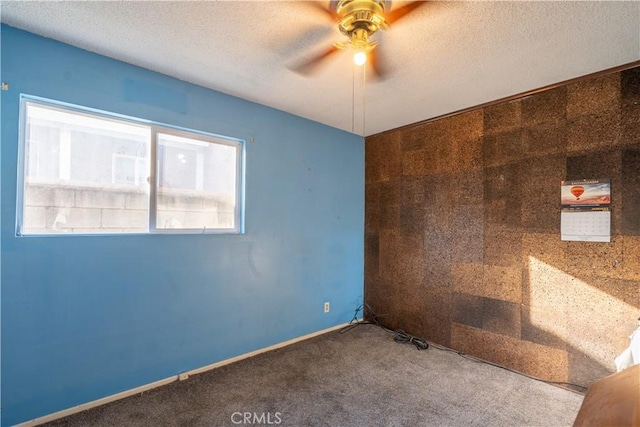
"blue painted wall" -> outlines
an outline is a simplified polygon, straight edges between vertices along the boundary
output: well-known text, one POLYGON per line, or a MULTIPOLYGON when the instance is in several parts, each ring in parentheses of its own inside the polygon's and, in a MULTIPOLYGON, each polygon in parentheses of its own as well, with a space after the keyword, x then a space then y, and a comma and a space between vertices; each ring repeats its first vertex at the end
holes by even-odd
POLYGON ((38 417, 348 321, 363 297, 364 142, 361 137, 101 56, 3 25, 1 41, 1 73, 11 90, 2 92, 1 128, 1 224, 2 426, 38 417), (16 169, 18 146, 19 95, 24 93, 183 127, 244 138, 254 137, 256 142, 247 144, 246 196, 246 235, 168 235, 15 237, 16 169), (323 301, 331 301, 331 313, 323 314, 323 301))

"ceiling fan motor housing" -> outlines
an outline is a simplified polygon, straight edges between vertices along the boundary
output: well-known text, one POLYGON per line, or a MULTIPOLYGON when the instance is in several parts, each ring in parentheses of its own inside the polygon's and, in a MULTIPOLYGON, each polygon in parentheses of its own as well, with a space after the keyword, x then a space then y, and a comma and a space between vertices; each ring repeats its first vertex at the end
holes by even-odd
POLYGON ((368 43, 368 38, 380 28, 384 29, 388 27, 384 17, 384 12, 388 2, 384 0, 341 0, 338 4, 336 10, 339 17, 338 27, 341 32, 348 37, 353 43, 357 41, 360 42, 368 43))

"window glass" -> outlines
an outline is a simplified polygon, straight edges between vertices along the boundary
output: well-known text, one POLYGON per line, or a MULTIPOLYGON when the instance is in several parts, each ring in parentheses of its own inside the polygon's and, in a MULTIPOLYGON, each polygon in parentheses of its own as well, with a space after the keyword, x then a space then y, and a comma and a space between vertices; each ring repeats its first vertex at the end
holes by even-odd
POLYGON ((158 134, 158 184, 157 227, 168 229, 175 228, 196 229, 219 228, 236 228, 237 168, 240 145, 221 141, 217 143, 167 134, 158 134))
POLYGON ((24 179, 22 234, 70 233, 144 232, 148 230, 149 201, 150 129, 141 126, 108 120, 27 103, 26 107, 25 158, 26 169, 24 179), (123 164, 123 159, 134 159, 134 165, 123 164))
POLYGON ((23 159, 21 204, 19 211, 18 234, 64 234, 68 233, 95 234, 189 230, 201 232, 240 232, 242 142, 235 140, 167 128, 68 109, 24 100, 23 159), (152 171, 157 175, 152 189, 152 171))

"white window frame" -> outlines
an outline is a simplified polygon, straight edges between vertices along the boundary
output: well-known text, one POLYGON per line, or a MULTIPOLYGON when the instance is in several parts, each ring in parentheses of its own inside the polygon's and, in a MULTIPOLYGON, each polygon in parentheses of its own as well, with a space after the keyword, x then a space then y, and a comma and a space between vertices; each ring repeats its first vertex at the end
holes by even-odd
MULTIPOLYGON (((87 234, 99 236, 154 234, 244 234, 245 174, 246 139, 220 135, 212 133, 177 127, 142 119, 33 96, 21 94, 20 99, 20 120, 18 158, 18 170, 16 206, 16 236, 37 236, 41 237, 60 236, 75 236, 88 235, 81 233, 70 233, 22 234, 22 227, 24 216, 24 196, 27 169, 26 162, 26 142, 27 106, 32 105, 69 113, 147 127, 150 131, 150 170, 146 173, 142 172, 141 180, 145 180, 147 175, 150 183, 149 188, 148 231, 89 233, 87 234), (187 138, 207 144, 227 145, 236 148, 236 184, 234 220, 234 228, 156 228, 157 210, 157 199, 159 159, 157 157, 158 147, 157 134, 164 134, 187 138)), ((136 157, 136 183, 138 183, 138 162, 136 157)), ((120 155, 130 159, 136 156, 120 155)), ((114 157, 111 162, 116 162, 114 157)))

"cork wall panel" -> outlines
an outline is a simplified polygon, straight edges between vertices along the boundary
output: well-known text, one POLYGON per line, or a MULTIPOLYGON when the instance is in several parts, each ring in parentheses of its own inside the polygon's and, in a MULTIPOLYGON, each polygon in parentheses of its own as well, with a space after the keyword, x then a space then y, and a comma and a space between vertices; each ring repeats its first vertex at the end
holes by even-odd
POLYGON ((622 115, 622 140, 625 145, 631 145, 640 143, 640 67, 621 72, 621 93, 622 115))
MULTIPOLYGON (((621 215, 622 217, 620 228, 623 235, 631 235, 636 236, 640 235, 640 199, 640 193, 637 188, 640 188, 640 149, 634 149, 631 148, 622 150, 621 169, 621 174, 624 178, 621 184, 620 197, 622 201, 621 215)), ((640 129, 640 120, 638 123, 638 129, 640 129)))
POLYGON ((567 87, 561 87, 530 96, 526 97, 522 99, 522 123, 523 127, 527 127, 542 124, 563 124, 569 114, 569 108, 567 96, 567 87))
POLYGON ((514 129, 521 127, 522 114, 521 111, 521 100, 515 100, 510 102, 500 103, 488 107, 483 110, 483 124, 484 136, 502 132, 514 129))
POLYGON ((587 385, 614 371, 613 358, 624 349, 640 312, 640 102, 640 66, 573 83, 465 113, 380 134, 366 139, 365 299, 388 327, 404 327, 408 332, 544 379, 587 385), (562 179, 611 178, 612 187, 612 242, 561 242, 559 196, 562 179))
POLYGON ((522 177, 520 181, 519 194, 521 198, 521 226, 523 231, 537 233, 552 233, 556 231, 560 218, 560 207, 558 201, 558 183, 566 179, 566 156, 562 154, 551 154, 539 157, 529 158, 520 162, 521 169, 527 172, 522 177))
POLYGON ((568 136, 566 122, 562 121, 558 123, 542 123, 526 127, 523 131, 522 139, 522 153, 530 157, 537 159, 541 157, 556 154, 565 154, 567 150, 567 146, 568 136))
POLYGON ((620 76, 621 86, 621 95, 623 108, 631 106, 636 106, 640 104, 640 67, 629 69, 621 72, 620 76))
POLYGON ((596 78, 584 80, 567 86, 567 94, 568 98, 566 108, 566 114, 568 118, 572 119, 577 117, 588 116, 608 111, 615 112, 620 110, 621 104, 621 82, 620 73, 617 73, 596 78))

